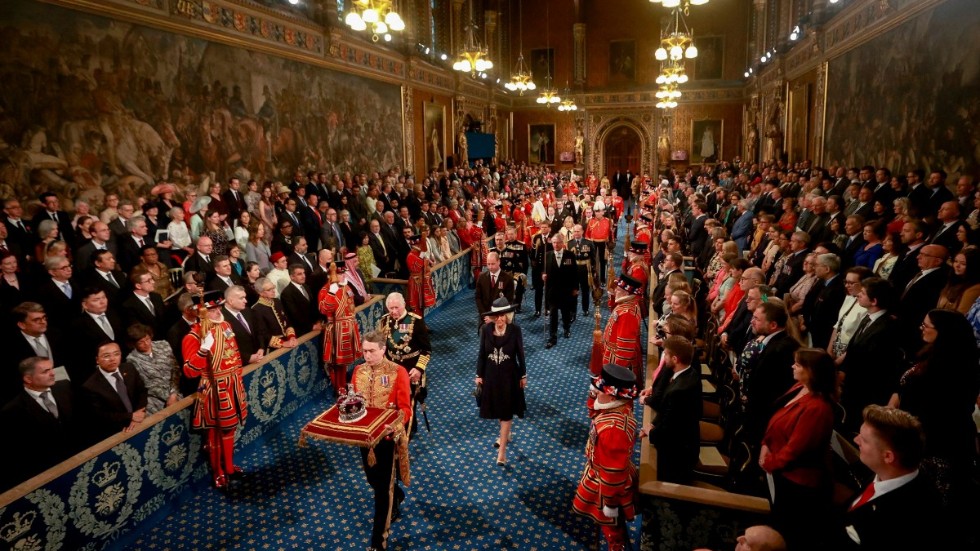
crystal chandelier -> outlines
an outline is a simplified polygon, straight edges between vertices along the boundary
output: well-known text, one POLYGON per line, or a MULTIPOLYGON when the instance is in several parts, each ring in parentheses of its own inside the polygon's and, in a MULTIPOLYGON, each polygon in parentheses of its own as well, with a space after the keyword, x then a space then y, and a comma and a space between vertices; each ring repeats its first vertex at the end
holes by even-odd
POLYGON ((507 90, 514 91, 518 91, 519 95, 523 96, 524 92, 530 90, 532 91, 536 89, 536 85, 533 81, 531 72, 524 61, 523 52, 523 32, 521 3, 519 3, 519 27, 520 47, 517 62, 516 72, 511 75, 511 80, 504 85, 507 90))
POLYGON ((464 43, 453 65, 453 69, 462 72, 469 72, 471 76, 475 76, 477 72, 484 72, 493 68, 493 62, 487 58, 488 50, 486 47, 482 47, 476 39, 475 32, 478 28, 475 24, 473 17, 473 6, 471 0, 470 5, 470 23, 465 27, 466 35, 464 43))
POLYGON ((576 111, 578 108, 572 96, 569 87, 566 81, 566 87, 564 91, 564 99, 561 100, 559 105, 558 110, 564 112, 572 111, 576 111))
POLYGON ((345 17, 345 22, 352 30, 361 31, 367 30, 370 24, 373 35, 371 41, 378 42, 379 35, 383 35, 386 41, 391 41, 390 31, 401 31, 405 29, 405 24, 400 15, 394 9, 392 0, 353 0, 351 9, 345 17))
POLYGON ((660 109, 668 109, 677 107, 678 104, 676 100, 681 97, 681 93, 677 88, 677 84, 664 84, 666 85, 661 85, 655 96, 658 100, 656 107, 660 109))
POLYGON ((693 41, 693 31, 688 28, 680 9, 675 9, 673 21, 661 32, 661 46, 655 51, 655 58, 660 61, 670 60, 675 61, 686 58, 692 59, 697 57, 698 51, 693 41), (683 30, 680 29, 683 23, 683 30))

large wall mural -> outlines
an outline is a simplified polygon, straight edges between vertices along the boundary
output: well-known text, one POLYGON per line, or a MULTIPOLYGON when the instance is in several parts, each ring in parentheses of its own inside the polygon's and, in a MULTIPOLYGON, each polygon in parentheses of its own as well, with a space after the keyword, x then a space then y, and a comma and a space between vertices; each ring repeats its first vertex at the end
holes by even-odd
POLYGON ((870 164, 904 170, 916 167, 945 170, 949 173, 980 174, 980 65, 976 61, 980 56, 980 14, 972 0, 952 0, 829 62, 827 94, 825 159, 828 164, 841 163, 850 166, 870 164))
POLYGON ((404 165, 400 87, 264 54, 24 0, 5 0, 3 38, 0 42, 0 197, 36 198, 38 189, 52 189, 69 201, 82 197, 99 206, 105 193, 116 192, 129 199, 145 193, 155 182, 170 181, 185 187, 216 179, 224 182, 231 174, 262 180, 288 179, 296 169, 331 172, 370 171, 404 165))

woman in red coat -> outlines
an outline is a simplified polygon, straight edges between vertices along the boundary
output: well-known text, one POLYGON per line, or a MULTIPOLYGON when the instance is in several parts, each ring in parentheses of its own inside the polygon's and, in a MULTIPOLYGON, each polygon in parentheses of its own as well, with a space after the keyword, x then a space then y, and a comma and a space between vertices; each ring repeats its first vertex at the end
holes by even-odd
POLYGON ((761 450, 759 464, 770 478, 772 509, 775 527, 784 535, 792 549, 826 549, 815 526, 827 526, 832 508, 832 485, 830 465, 830 441, 834 425, 833 401, 836 400, 837 377, 835 363, 826 351, 812 348, 802 348, 796 352, 793 367, 793 376, 797 383, 774 404, 779 408, 770 419, 761 450))

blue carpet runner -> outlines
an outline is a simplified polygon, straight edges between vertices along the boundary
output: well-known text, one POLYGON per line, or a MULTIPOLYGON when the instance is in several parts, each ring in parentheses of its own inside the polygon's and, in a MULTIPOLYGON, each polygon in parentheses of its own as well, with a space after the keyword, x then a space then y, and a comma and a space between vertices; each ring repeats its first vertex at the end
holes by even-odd
MULTIPOLYGON (((525 419, 516 419, 506 468, 496 466, 496 450, 491 446, 499 430, 496 421, 480 419, 472 394, 477 352, 476 309, 471 292, 463 292, 426 320, 434 331, 428 414, 433 432, 426 432, 420 419, 420 431, 410 445, 412 479, 400 518, 392 526, 389 550, 589 550, 599 536, 595 524, 571 512, 571 500, 584 465, 583 453, 589 425, 585 407, 593 318, 579 315, 568 340, 559 335, 557 347, 546 351, 547 332, 545 318, 531 319, 533 294, 525 296, 524 312, 514 319, 523 328, 528 367, 527 412, 525 419)), ((305 449, 297 446, 298 435, 303 425, 330 405, 332 394, 301 410, 265 438, 237 451, 236 458, 249 475, 226 495, 202 483, 116 543, 115 549, 168 550, 190 549, 355 550, 368 547, 374 502, 356 448, 313 441, 305 449)), ((638 549, 638 520, 631 525, 632 540, 638 549)))

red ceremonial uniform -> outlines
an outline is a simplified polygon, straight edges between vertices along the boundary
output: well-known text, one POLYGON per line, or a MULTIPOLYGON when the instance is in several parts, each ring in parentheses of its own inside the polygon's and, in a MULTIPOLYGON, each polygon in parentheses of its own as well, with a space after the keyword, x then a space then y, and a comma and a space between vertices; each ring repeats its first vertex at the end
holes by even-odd
MULTIPOLYGON (((421 258, 422 252, 417 248, 413 248, 407 257, 406 261, 409 271, 408 294, 408 306, 415 312, 421 315, 425 308, 433 306, 437 300, 432 280, 430 260, 421 258)), ((482 250, 486 248, 485 244, 474 242, 474 246, 482 250)))
POLYGON ((644 225, 637 227, 633 241, 638 242, 646 243, 647 247, 643 257, 648 265, 652 262, 652 232, 650 227, 644 225))
POLYGON ((589 221, 585 234, 585 238, 594 241, 608 242, 611 237, 611 222, 608 218, 604 217, 602 219, 594 218, 589 221))
POLYGON ((602 525, 615 525, 618 520, 606 516, 603 512, 603 507, 618 508, 628 521, 635 517, 634 503, 638 479, 636 469, 632 462, 636 433, 636 424, 631 401, 607 410, 598 410, 591 426, 585 452, 587 462, 572 503, 573 510, 602 525))
POLYGON ((182 342, 182 352, 185 359, 183 367, 184 374, 190 378, 200 377, 200 385, 192 421, 192 428, 210 428, 233 429, 247 417, 246 395, 242 382, 242 362, 234 332, 228 322, 213 322, 209 330, 215 341, 210 352, 201 349, 201 341, 206 337, 202 332, 200 323, 194 324, 182 342), (214 387, 206 374, 208 366, 213 374, 214 387))
POLYGON ((603 346, 602 365, 609 364, 615 364, 632 370, 638 381, 642 381, 643 372, 642 353, 640 339, 640 326, 642 318, 638 297, 634 295, 627 295, 617 302, 610 315, 603 333, 603 346))
POLYGON ((410 426, 412 417, 411 396, 411 385, 408 371, 400 365, 384 358, 375 366, 371 366, 365 363, 357 366, 352 376, 352 383, 355 391, 362 394, 365 398, 367 407, 387 409, 399 409, 403 415, 403 421, 406 427, 410 426))
POLYGON ((211 322, 208 330, 203 332, 200 322, 193 325, 182 341, 182 352, 185 359, 183 369, 185 375, 192 378, 200 377, 200 386, 197 394, 192 420, 192 427, 196 429, 207 429, 208 445, 207 449, 215 486, 221 489, 227 485, 228 477, 241 472, 233 463, 235 428, 247 418, 246 394, 242 382, 242 360, 232 328, 227 321, 211 322), (209 351, 201 349, 201 344, 209 332, 215 341, 209 351))
POLYGON ((339 391, 347 388, 346 367, 362 356, 359 328, 355 318, 355 304, 353 292, 348 285, 331 284, 323 286, 318 295, 318 310, 327 318, 323 330, 323 359, 335 390, 339 391), (334 293, 330 290, 335 286, 334 293))
POLYGON ((612 205, 615 211, 617 220, 621 218, 624 212, 625 204, 623 198, 617 195, 611 198, 612 205))

